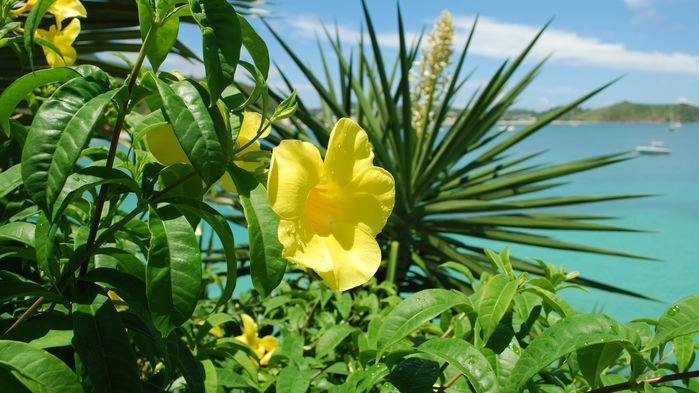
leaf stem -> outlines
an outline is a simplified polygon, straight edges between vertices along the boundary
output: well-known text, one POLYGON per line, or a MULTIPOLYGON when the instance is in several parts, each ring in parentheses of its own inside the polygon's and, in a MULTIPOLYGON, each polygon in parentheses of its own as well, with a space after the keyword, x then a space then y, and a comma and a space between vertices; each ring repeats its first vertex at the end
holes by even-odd
POLYGON ((699 377, 699 370, 693 370, 695 371, 690 371, 656 377, 638 381, 634 381, 611 385, 600 388, 599 389, 589 390, 588 393, 607 393, 620 391, 629 389, 633 389, 645 383, 654 384, 684 379, 687 379, 699 377))
POLYGON ((33 304, 26 310, 22 314, 3 334, 3 336, 7 335, 11 331, 22 323, 37 309, 45 302, 46 298, 42 296, 37 298, 33 304))

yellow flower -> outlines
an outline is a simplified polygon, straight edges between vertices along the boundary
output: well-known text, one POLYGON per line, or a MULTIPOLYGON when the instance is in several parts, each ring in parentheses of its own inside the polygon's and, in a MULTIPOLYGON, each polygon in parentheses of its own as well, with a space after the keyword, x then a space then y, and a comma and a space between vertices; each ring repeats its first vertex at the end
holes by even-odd
MULTIPOLYGON (((87 13, 85 8, 81 2, 77 0, 55 0, 48 9, 47 12, 53 14, 56 20, 56 25, 60 28, 62 25, 62 21, 67 18, 86 17, 87 13)), ((35 0, 31 1, 35 3, 35 0)))
MULTIPOLYGON (((250 172, 254 172, 264 167, 265 162, 259 141, 249 142, 254 139, 263 121, 261 114, 254 112, 245 111, 241 127, 235 145, 235 150, 247 145, 243 150, 236 153, 233 162, 239 167, 250 172)), ((146 142, 149 149, 156 159, 166 166, 176 163, 190 163, 185 153, 178 142, 171 125, 164 125, 149 131, 146 135, 146 142)), ((225 173, 220 180, 223 187, 230 191, 235 192, 235 185, 229 174, 225 173)), ((266 129, 261 133, 260 137, 266 137, 270 132, 269 123, 264 119, 266 129)))
POLYGON ((234 338, 249 346, 260 360, 260 365, 265 366, 269 364, 269 361, 273 353, 278 347, 278 341, 276 337, 272 336, 258 337, 258 326, 252 318, 246 314, 242 314, 241 317, 243 324, 243 334, 234 338))
MULTIPOLYGON (((86 17, 87 13, 83 4, 77 0, 56 0, 47 8, 47 13, 53 14, 56 20, 56 26, 60 28, 64 19, 75 17, 86 17)), ((31 10, 36 3, 37 0, 28 0, 22 6, 11 11, 10 15, 14 18, 23 13, 31 10)))
POLYGON ((42 46, 48 65, 52 68, 71 65, 75 62, 77 55, 76 51, 72 46, 80 31, 80 21, 77 19, 73 19, 65 28, 61 30, 54 25, 50 26, 48 31, 41 29, 36 29, 36 35, 49 41, 55 45, 60 51, 60 55, 52 49, 45 46, 42 46))
POLYGON ((324 163, 317 148, 311 143, 295 140, 284 140, 273 150, 268 179, 268 193, 271 207, 281 217, 277 235, 283 246, 283 258, 316 271, 333 289, 343 291, 363 284, 375 274, 381 262, 381 251, 375 238, 382 230, 394 206, 395 192, 395 183, 391 174, 383 168, 374 166, 372 147, 364 130, 352 120, 344 118, 338 121, 331 133, 324 163))

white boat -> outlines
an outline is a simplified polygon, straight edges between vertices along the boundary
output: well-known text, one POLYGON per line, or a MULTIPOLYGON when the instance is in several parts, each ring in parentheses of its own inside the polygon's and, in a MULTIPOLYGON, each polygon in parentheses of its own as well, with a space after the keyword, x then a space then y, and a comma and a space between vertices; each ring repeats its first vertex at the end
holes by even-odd
POLYGON ((672 131, 676 130, 682 127, 682 123, 678 121, 671 121, 669 124, 669 130, 672 131))
POLYGON ((641 154, 667 154, 671 153, 671 149, 668 147, 666 147, 662 141, 651 141, 650 145, 640 146, 636 146, 635 150, 641 154))
POLYGON ((499 132, 503 132, 507 131, 508 132, 512 132, 516 131, 516 129, 515 125, 511 124, 507 124, 502 126, 498 129, 499 132))

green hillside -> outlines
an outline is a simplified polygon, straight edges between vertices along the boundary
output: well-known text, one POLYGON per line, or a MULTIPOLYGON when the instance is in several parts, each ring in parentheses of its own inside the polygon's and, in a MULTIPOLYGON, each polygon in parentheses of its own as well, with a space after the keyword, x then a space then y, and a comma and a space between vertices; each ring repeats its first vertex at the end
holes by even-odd
MULTIPOLYGON (((686 104, 674 104, 654 105, 633 103, 625 101, 607 107, 592 109, 576 108, 559 119, 566 121, 601 122, 667 122, 671 120, 683 122, 699 122, 699 107, 686 104)), ((538 117, 544 115, 550 111, 539 113, 533 111, 519 110, 515 110, 506 114, 505 120, 520 120, 527 117, 538 117)), ((555 107, 549 111, 555 110, 555 107)))

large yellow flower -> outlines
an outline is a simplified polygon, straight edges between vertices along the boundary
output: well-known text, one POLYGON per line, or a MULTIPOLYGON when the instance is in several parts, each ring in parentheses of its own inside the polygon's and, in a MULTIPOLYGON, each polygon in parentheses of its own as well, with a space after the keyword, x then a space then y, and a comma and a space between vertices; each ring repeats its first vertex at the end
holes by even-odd
MULTIPOLYGON (((250 143, 256 136, 264 120, 264 129, 260 137, 266 137, 270 132, 269 122, 263 119, 260 113, 247 111, 243 114, 243 119, 234 149, 238 149, 247 145, 243 150, 236 152, 233 162, 239 167, 252 173, 264 168, 265 161, 260 148, 260 143, 256 140, 250 143)), ((178 163, 189 163, 187 156, 178 142, 171 125, 164 125, 149 131, 146 135, 146 142, 150 151, 162 164, 167 165, 178 163)), ((235 192, 235 185, 229 174, 225 173, 220 180, 223 187, 230 191, 235 192)))
MULTIPOLYGON (((75 17, 86 17, 87 13, 83 4, 78 0, 56 0, 48 7, 47 12, 53 14, 56 20, 56 26, 60 28, 64 19, 75 17)), ((14 18, 23 13, 31 10, 36 3, 37 0, 27 0, 22 6, 10 11, 10 15, 14 18)))
POLYGON ((383 168, 374 166, 372 147, 364 130, 350 119, 344 118, 338 121, 331 133, 324 163, 317 148, 311 143, 295 140, 284 140, 273 150, 268 179, 268 191, 271 207, 281 217, 277 235, 283 246, 283 257, 293 262, 314 270, 334 289, 342 291, 364 284, 376 273, 381 261, 381 251, 375 238, 382 230, 394 206, 395 192, 395 183, 391 174, 383 168))
POLYGON ((242 314, 241 317, 243 324, 243 334, 234 338, 249 346, 260 360, 259 364, 265 366, 269 364, 269 361, 273 353, 278 348, 278 341, 276 337, 272 336, 258 337, 258 326, 252 318, 246 314, 242 314))
POLYGON ((71 65, 75 62, 77 55, 76 51, 72 46, 80 31, 80 21, 77 19, 73 19, 65 28, 61 30, 54 25, 50 26, 48 31, 41 29, 36 29, 36 35, 49 41, 55 45, 61 51, 60 55, 52 49, 45 46, 42 46, 48 65, 53 68, 71 65))

